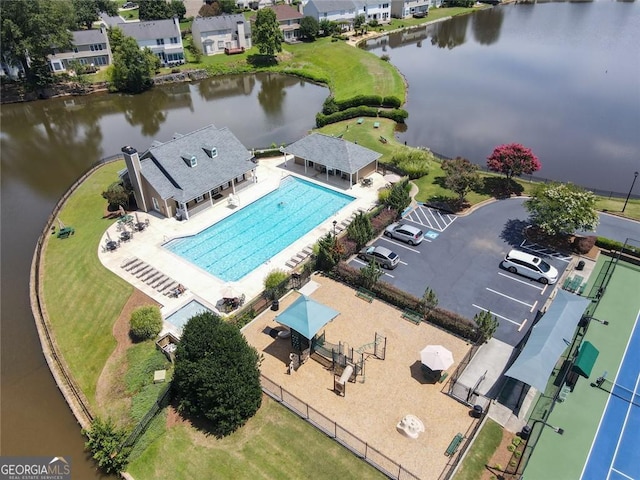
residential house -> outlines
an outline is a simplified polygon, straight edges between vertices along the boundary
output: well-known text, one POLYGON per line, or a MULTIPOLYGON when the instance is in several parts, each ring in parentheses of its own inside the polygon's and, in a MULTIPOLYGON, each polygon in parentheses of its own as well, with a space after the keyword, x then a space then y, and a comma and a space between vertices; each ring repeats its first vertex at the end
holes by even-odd
POLYGON ((112 55, 106 30, 103 26, 99 29, 85 30, 72 32, 73 37, 71 50, 65 50, 53 49, 54 53, 48 56, 49 63, 53 72, 62 72, 67 70, 71 62, 75 60, 84 65, 98 68, 112 64, 112 55))
POLYGON ((251 28, 250 24, 243 15, 239 14, 210 17, 198 17, 194 19, 192 26, 192 34, 193 42, 202 53, 206 55, 212 55, 224 53, 234 53, 251 48, 251 28))
POLYGON ((353 2, 356 6, 356 16, 360 15, 364 15, 367 23, 373 22, 384 23, 389 23, 391 19, 391 7, 390 0, 355 0, 353 2))
POLYGON ((184 63, 184 49, 178 20, 176 16, 172 19, 139 22, 123 23, 115 25, 122 29, 125 35, 133 37, 137 42, 141 49, 147 47, 156 55, 165 66, 184 63))
POLYGON ((284 41, 289 43, 298 41, 300 37, 300 20, 305 16, 295 8, 288 5, 277 5, 270 8, 276 13, 276 19, 283 34, 284 41))
POLYGON ((146 212, 155 211, 167 218, 176 217, 187 220, 193 215, 210 207, 228 195, 235 195, 237 186, 255 178, 256 165, 253 153, 247 149, 228 128, 216 128, 213 124, 184 135, 177 135, 171 140, 164 143, 156 142, 151 148, 141 155, 131 146, 122 147, 129 180, 133 188, 138 208, 146 212))
POLYGON ((280 149, 285 155, 290 154, 294 156, 294 164, 304 165, 304 170, 307 174, 310 168, 312 172, 318 171, 325 174, 328 182, 330 176, 338 176, 349 181, 350 186, 377 170, 377 163, 382 154, 362 146, 337 137, 319 133, 313 133, 291 144, 280 149))
POLYGON ((391 0, 391 13, 392 17, 401 19, 411 17, 415 15, 420 16, 427 16, 431 0, 391 0))
POLYGON ((303 6, 303 12, 305 16, 311 16, 319 21, 326 20, 344 24, 344 30, 351 30, 356 15, 357 7, 353 0, 310 0, 303 6))

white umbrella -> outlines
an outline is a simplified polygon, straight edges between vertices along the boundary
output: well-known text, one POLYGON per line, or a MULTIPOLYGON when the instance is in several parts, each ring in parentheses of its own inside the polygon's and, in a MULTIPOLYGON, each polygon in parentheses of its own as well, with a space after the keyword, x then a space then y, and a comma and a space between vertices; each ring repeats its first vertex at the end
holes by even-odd
POLYGON ((402 178, 398 175, 393 173, 390 173, 385 175, 384 174, 383 178, 387 183, 391 183, 391 184, 399 182, 401 179, 402 178))
POLYGON ((440 345, 429 345, 420 351, 421 360, 422 364, 434 371, 445 370, 451 366, 454 362, 452 353, 444 347, 440 345))
POLYGON ((238 297, 238 295, 234 287, 230 284, 225 284, 222 291, 222 297, 225 298, 234 298, 238 297))

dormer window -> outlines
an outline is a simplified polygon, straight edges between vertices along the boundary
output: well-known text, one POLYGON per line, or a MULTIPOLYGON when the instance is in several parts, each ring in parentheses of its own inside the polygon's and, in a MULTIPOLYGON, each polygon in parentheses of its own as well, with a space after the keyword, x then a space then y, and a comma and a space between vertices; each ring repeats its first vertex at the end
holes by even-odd
POLYGON ((213 158, 217 157, 217 148, 213 146, 209 145, 205 145, 202 147, 204 151, 209 157, 209 158, 213 158))
POLYGON ((197 166, 197 159, 195 155, 190 155, 186 154, 188 155, 182 155, 182 158, 188 166, 193 167, 197 166))

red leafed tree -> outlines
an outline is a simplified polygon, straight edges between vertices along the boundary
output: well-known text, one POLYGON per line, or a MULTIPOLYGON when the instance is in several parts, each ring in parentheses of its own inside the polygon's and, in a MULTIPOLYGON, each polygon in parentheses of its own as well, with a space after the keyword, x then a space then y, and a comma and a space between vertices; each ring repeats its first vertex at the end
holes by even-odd
POLYGON ((541 168, 541 164, 538 159, 529 148, 517 143, 498 145, 487 159, 487 166, 490 170, 505 174, 508 181, 515 176, 519 176, 523 174, 531 174, 541 168))

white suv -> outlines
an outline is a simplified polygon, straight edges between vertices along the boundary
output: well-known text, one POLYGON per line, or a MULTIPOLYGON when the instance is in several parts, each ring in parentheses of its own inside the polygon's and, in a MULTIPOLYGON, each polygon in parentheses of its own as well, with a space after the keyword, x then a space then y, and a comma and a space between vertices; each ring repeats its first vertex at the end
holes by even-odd
POLYGON ((512 273, 517 273, 533 279, 545 284, 554 284, 558 278, 558 273, 557 269, 550 265, 539 257, 517 250, 513 249, 506 256, 503 261, 503 266, 512 273))

